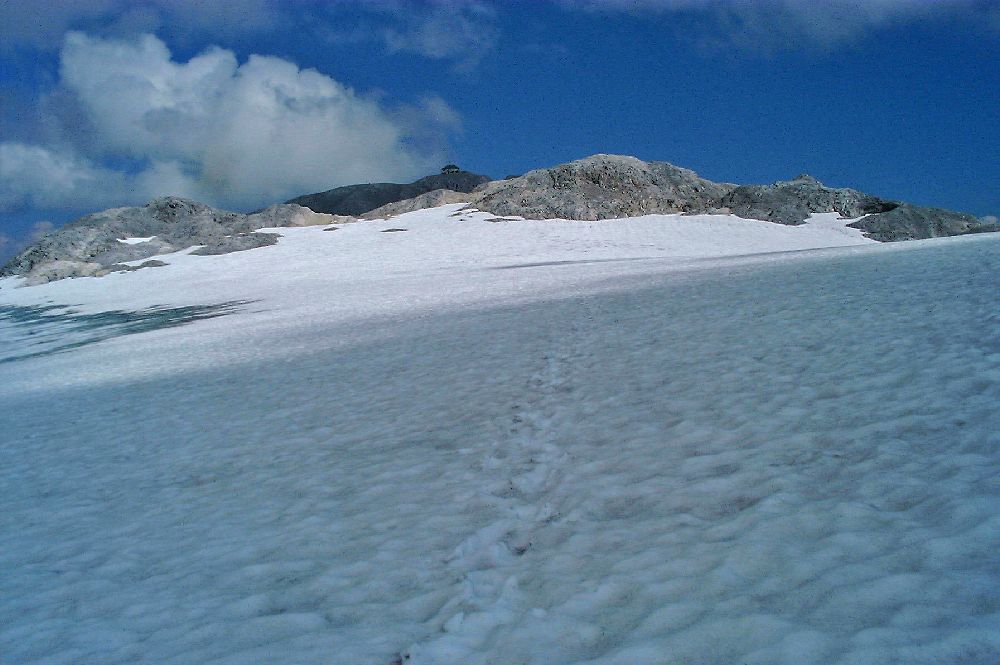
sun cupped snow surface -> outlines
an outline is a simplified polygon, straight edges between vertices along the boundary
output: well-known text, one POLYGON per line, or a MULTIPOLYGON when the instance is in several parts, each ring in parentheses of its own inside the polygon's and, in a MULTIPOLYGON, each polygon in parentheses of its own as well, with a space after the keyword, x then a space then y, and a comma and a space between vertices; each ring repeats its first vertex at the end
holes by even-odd
MULTIPOLYGON (((10 308, 69 307, 83 317, 110 310, 240 303, 237 312, 39 355, 0 364, 0 663, 551 664, 983 664, 1000 662, 1000 302, 1000 238, 984 236, 889 245, 869 244, 832 218, 794 228, 727 218, 647 218, 607 222, 490 222, 455 206, 337 230, 290 229, 276 246, 225 256, 169 255, 163 268, 21 288, 2 281, 0 304, 10 308), (848 248, 787 252, 850 243, 848 248)), ((1 329, 6 345, 30 345, 22 319, 1 329)))

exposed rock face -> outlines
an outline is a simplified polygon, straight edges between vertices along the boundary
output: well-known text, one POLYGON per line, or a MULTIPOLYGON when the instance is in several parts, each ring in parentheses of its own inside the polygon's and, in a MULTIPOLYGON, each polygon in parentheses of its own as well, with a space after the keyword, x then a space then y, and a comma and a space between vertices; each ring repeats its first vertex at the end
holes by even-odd
POLYGON ((39 283, 68 277, 98 275, 130 268, 121 264, 200 245, 194 254, 219 254, 276 244, 278 235, 253 232, 262 228, 336 223, 347 219, 316 213, 296 205, 281 205, 250 215, 219 210, 197 202, 175 197, 163 197, 140 207, 112 209, 86 216, 43 238, 16 256, 0 270, 0 276, 20 275, 28 277, 29 283, 39 283), (145 241, 126 244, 121 241, 134 238, 151 238, 145 241))
POLYGON ((871 215, 849 225, 864 231, 868 237, 883 242, 887 242, 1000 231, 1000 224, 985 222, 971 215, 930 207, 924 207, 901 203, 885 213, 871 215))
POLYGON ((478 208, 502 216, 519 216, 531 219, 562 218, 566 219, 595 220, 659 213, 696 212, 710 212, 719 207, 719 201, 736 186, 716 183, 700 177, 693 171, 662 162, 645 162, 633 157, 600 154, 551 168, 536 170, 515 178, 490 183, 475 193, 472 201, 478 208))
POLYGON ((836 212, 846 218, 864 218, 849 225, 865 232, 868 237, 883 242, 930 238, 1000 230, 1000 226, 984 222, 971 215, 936 208, 916 206, 908 203, 886 200, 851 189, 828 188, 811 176, 801 175, 792 180, 777 182, 771 185, 739 186, 722 199, 722 204, 738 216, 792 225, 804 222, 814 212, 836 212))
POLYGON ((300 205, 320 213, 357 216, 393 202, 410 199, 435 190, 445 189, 458 192, 470 192, 477 187, 490 181, 488 177, 463 171, 451 172, 426 177, 409 184, 379 183, 353 185, 341 187, 323 192, 305 195, 291 199, 288 203, 300 205))
POLYGON ((812 213, 835 212, 846 218, 855 218, 870 214, 886 212, 899 205, 850 189, 828 188, 811 176, 801 175, 792 180, 776 182, 770 185, 750 185, 737 187, 722 198, 721 205, 737 216, 792 225, 803 223, 812 213))

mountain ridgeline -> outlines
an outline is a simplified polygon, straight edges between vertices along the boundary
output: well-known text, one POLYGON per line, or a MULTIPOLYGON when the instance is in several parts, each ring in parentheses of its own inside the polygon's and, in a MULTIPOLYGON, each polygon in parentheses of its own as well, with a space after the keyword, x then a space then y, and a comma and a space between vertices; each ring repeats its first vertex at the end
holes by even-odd
POLYGON ((725 214, 789 225, 803 224, 813 213, 835 212, 846 218, 862 218, 849 225, 863 231, 870 238, 880 241, 919 239, 1000 230, 995 224, 987 224, 972 215, 883 199, 851 189, 827 187, 808 174, 767 185, 740 185, 712 182, 687 169, 664 162, 646 162, 633 157, 610 155, 596 155, 555 167, 532 171, 519 177, 486 183, 467 195, 433 192, 414 199, 391 204, 364 214, 368 218, 382 217, 445 203, 462 201, 495 215, 539 219, 597 220, 654 214, 725 214))
POLYGON ((814 213, 837 213, 870 238, 883 242, 939 237, 1000 230, 1000 226, 963 213, 887 200, 851 189, 828 187, 808 175, 767 185, 740 185, 708 181, 693 171, 664 162, 646 162, 633 157, 603 154, 497 181, 449 166, 442 173, 407 184, 379 183, 348 186, 298 197, 252 214, 233 213, 175 197, 159 198, 142 207, 112 209, 83 217, 28 247, 0 269, 0 276, 24 276, 30 285, 67 277, 90 276, 164 265, 151 257, 196 246, 195 254, 220 254, 271 245, 277 242, 278 234, 256 232, 265 228, 330 224, 387 217, 450 203, 464 203, 502 218, 598 220, 656 214, 723 214, 787 225, 803 224, 814 213))
POLYGON ((834 212, 848 219, 862 218, 850 224, 875 240, 886 242, 939 237, 1000 230, 996 224, 985 224, 972 215, 884 199, 852 189, 828 187, 807 174, 768 185, 737 185, 706 180, 693 171, 663 162, 650 162, 618 155, 595 155, 566 164, 529 172, 519 177, 485 183, 468 194, 444 191, 431 192, 370 211, 363 217, 374 219, 449 203, 463 202, 499 216, 532 219, 566 219, 595 220, 658 214, 725 214, 789 225, 803 224, 813 213, 834 212))
POLYGON ((377 183, 343 186, 323 192, 300 196, 285 202, 306 207, 318 213, 357 216, 390 203, 412 198, 436 190, 446 190, 463 193, 470 193, 477 187, 490 181, 489 177, 459 170, 451 171, 422 178, 410 184, 377 183))

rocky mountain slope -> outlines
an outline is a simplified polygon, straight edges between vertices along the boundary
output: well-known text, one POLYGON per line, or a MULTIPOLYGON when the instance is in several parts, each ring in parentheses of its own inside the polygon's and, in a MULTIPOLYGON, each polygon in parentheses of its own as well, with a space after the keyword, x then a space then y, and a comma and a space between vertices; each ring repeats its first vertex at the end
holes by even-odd
POLYGON ((29 283, 40 283, 67 277, 101 275, 111 272, 163 265, 156 260, 134 265, 137 261, 199 245, 193 253, 202 255, 221 254, 271 245, 277 242, 277 234, 253 232, 262 228, 328 224, 348 218, 316 213, 302 206, 283 204, 249 215, 219 210, 203 204, 176 197, 164 197, 152 201, 144 206, 112 209, 86 216, 43 238, 17 255, 0 270, 0 276, 20 275, 28 278, 29 283))
POLYGON ((171 197, 157 199, 142 207, 113 209, 81 218, 17 255, 0 272, 0 276, 23 275, 32 283, 157 265, 157 261, 135 262, 200 244, 195 254, 218 254, 275 244, 275 234, 254 233, 257 229, 332 223, 356 218, 326 214, 328 210, 375 219, 450 203, 463 203, 498 216, 534 219, 596 220, 658 214, 727 214, 788 225, 802 224, 814 213, 835 213, 855 221, 851 225, 877 241, 896 241, 1000 230, 999 226, 966 214, 887 200, 851 189, 827 187, 807 174, 768 185, 741 185, 711 182, 692 171, 663 162, 646 162, 633 157, 602 154, 500 181, 462 171, 426 177, 409 185, 384 184, 358 185, 300 197, 256 213, 246 215, 219 210, 192 201, 171 197))
POLYGON ((300 205, 317 212, 344 215, 359 215, 384 205, 418 196, 425 193, 441 189, 467 193, 479 186, 490 181, 488 177, 464 171, 429 176, 408 184, 383 183, 360 184, 341 187, 318 193, 304 195, 291 199, 287 203, 300 205))
POLYGON ((502 216, 516 216, 532 219, 563 219, 594 220, 654 214, 687 213, 726 214, 790 225, 802 224, 812 213, 835 212, 846 218, 864 218, 850 225, 879 241, 918 239, 1000 230, 996 225, 985 224, 972 215, 887 200, 851 189, 827 187, 811 176, 805 175, 767 185, 736 185, 709 181, 688 170, 663 162, 646 162, 633 157, 601 154, 550 168, 536 170, 515 178, 487 183, 464 197, 455 193, 437 192, 412 200, 391 204, 367 213, 368 218, 390 215, 449 202, 466 201, 476 208, 502 216))

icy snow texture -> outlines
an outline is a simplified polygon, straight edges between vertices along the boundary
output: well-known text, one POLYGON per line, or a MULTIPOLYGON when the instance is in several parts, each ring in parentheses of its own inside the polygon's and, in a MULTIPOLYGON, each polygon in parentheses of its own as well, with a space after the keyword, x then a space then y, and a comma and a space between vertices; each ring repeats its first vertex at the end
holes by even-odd
POLYGON ((223 257, 171 256, 163 269, 16 289, 2 281, 2 305, 74 304, 79 311, 256 299, 240 313, 0 365, 0 663, 188 663, 487 664, 983 664, 1000 662, 1000 422, 1000 318, 996 285, 1000 240, 987 236, 703 261, 682 257, 788 248, 859 240, 832 218, 803 228, 718 220, 663 219, 597 223, 490 223, 448 208, 328 232, 292 229, 276 246, 223 257))

